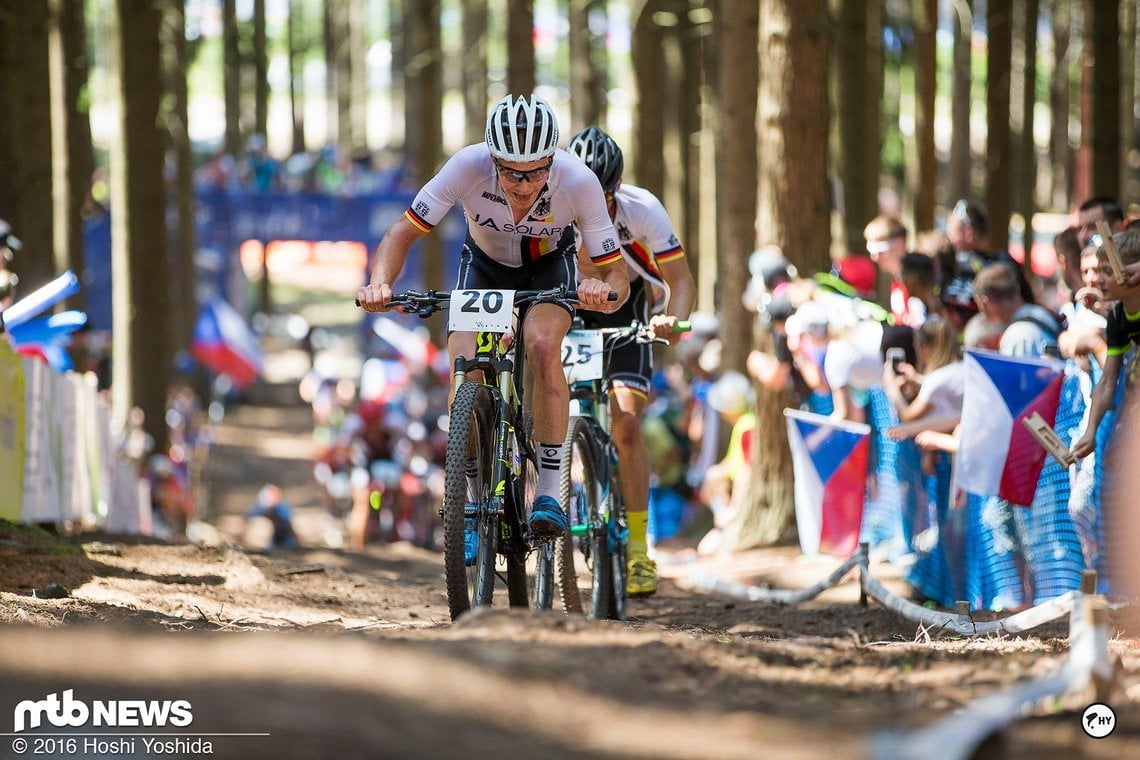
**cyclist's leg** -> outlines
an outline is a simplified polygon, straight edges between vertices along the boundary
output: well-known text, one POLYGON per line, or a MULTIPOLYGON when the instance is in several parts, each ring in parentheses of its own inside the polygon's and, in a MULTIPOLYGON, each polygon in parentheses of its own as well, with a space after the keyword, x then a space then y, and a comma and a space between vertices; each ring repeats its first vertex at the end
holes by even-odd
POLYGON ((533 416, 533 434, 539 461, 535 506, 531 527, 536 530, 548 532, 556 531, 563 521, 553 510, 561 511, 562 507, 558 502, 563 448, 568 423, 569 393, 561 362, 561 343, 570 326, 570 315, 564 308, 550 304, 537 304, 529 310, 524 331, 528 361, 534 378, 534 391, 531 404, 533 416), (540 521, 551 525, 539 525, 540 521))
MULTIPOLYGON (((656 566, 648 555, 647 537, 649 480, 650 470, 648 454, 641 432, 641 420, 647 406, 652 373, 652 351, 648 344, 630 343, 612 348, 607 370, 607 380, 610 390, 611 434, 618 452, 618 478, 629 530, 627 549, 627 591, 633 596, 653 594, 657 587, 656 566)), ((647 323, 649 316, 649 290, 643 280, 632 285, 630 300, 610 319, 627 325, 634 319, 647 323)))
MULTIPOLYGON (((570 327, 571 319, 569 309, 554 303, 538 303, 528 309, 523 330, 527 359, 535 383, 531 404, 533 422, 532 437, 535 442, 538 456, 538 479, 530 523, 532 531, 539 533, 557 533, 569 527, 569 522, 559 501, 561 464, 569 414, 569 392, 561 362, 561 344, 570 327)), ((570 290, 575 287, 577 273, 572 245, 566 250, 546 255, 532 266, 533 271, 529 276, 529 288, 549 288, 563 286, 570 290)))

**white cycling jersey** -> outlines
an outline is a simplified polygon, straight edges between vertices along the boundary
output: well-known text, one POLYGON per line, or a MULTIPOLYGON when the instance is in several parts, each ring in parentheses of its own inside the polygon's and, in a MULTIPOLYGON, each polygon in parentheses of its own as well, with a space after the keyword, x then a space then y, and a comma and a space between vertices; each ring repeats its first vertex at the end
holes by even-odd
POLYGON ((426 233, 435 227, 453 205, 461 203, 466 217, 469 241, 491 259, 509 267, 522 267, 551 252, 565 250, 574 240, 572 229, 579 228, 594 264, 603 268, 620 260, 621 252, 614 227, 608 215, 599 181, 584 163, 560 149, 556 150, 547 183, 526 216, 517 223, 499 183, 498 175, 486 144, 478 142, 458 151, 420 191, 405 214, 412 224, 426 233))
MULTIPOLYGON (((629 266, 631 283, 639 276, 659 287, 664 286, 660 265, 684 257, 684 250, 673 229, 669 216, 660 200, 652 192, 636 186, 622 183, 613 197, 616 209, 613 222, 625 260, 629 266)), ((590 251, 588 244, 585 250, 590 251)))

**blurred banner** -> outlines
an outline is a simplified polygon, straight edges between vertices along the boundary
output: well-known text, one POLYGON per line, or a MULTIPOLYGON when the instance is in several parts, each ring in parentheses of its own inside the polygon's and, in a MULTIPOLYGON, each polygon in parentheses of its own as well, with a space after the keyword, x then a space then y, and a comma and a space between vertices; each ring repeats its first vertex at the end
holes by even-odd
POLYGON ((0 518, 15 521, 20 519, 23 501, 23 492, 25 444, 25 399, 24 378, 21 359, 4 340, 0 340, 0 518))

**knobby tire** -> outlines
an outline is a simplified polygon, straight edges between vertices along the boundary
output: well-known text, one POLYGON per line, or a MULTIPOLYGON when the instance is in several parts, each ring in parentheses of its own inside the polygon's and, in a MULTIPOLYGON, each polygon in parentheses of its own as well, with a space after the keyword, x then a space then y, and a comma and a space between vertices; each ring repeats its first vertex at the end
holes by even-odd
POLYGON ((560 499, 569 511, 572 526, 584 524, 590 526, 585 535, 577 536, 567 535, 560 539, 557 553, 559 584, 564 607, 568 613, 581 614, 584 609, 574 557, 576 551, 582 554, 590 571, 587 615, 594 619, 612 617, 616 608, 613 592, 613 565, 610 553, 606 522, 602 518, 602 501, 607 485, 599 480, 599 458, 603 453, 597 444, 600 433, 595 419, 583 417, 571 417, 564 449, 564 458, 560 478, 560 499))
POLYGON ((450 411, 448 444, 445 461, 445 491, 443 508, 445 581, 451 619, 455 620, 472 606, 490 606, 493 598, 497 547, 500 525, 498 516, 489 513, 488 502, 492 492, 491 469, 494 458, 494 438, 496 426, 496 407, 492 389, 478 382, 465 382, 458 389, 450 411), (480 504, 477 559, 473 567, 466 566, 464 559, 464 507, 469 499, 466 466, 469 456, 473 456, 478 468, 477 485, 477 500, 480 504))

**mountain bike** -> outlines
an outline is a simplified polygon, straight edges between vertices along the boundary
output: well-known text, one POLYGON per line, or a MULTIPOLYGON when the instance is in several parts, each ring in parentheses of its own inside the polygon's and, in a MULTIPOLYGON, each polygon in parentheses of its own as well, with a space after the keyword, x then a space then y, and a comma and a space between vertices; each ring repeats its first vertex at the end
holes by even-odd
POLYGON ((450 616, 453 620, 474 606, 491 606, 497 579, 505 585, 510 607, 530 606, 531 590, 527 575, 527 557, 535 551, 534 607, 547 610, 553 605, 555 538, 531 536, 527 520, 537 478, 537 463, 529 413, 525 407, 521 367, 525 366, 524 318, 527 307, 542 302, 576 305, 577 295, 561 287, 547 290, 473 290, 410 292, 394 295, 389 305, 424 318, 450 306, 449 329, 476 332, 476 353, 473 358, 455 357, 452 378, 453 397, 449 419, 449 437, 445 463, 445 491, 442 506, 445 578, 450 616), (466 549, 468 530, 474 528, 474 553, 466 549), (508 347, 502 337, 511 328, 517 330, 508 347), (481 373, 480 380, 468 380, 468 373, 481 373))
MULTIPOLYGON (((561 480, 560 500, 569 511, 571 526, 569 535, 560 540, 557 550, 558 583, 564 608, 570 614, 585 614, 594 619, 625 619, 627 595, 626 545, 628 538, 628 525, 619 486, 617 449, 612 437, 605 361, 613 349, 628 342, 665 343, 669 341, 657 337, 651 328, 639 322, 620 328, 584 328, 579 319, 563 343, 563 365, 571 386, 571 415, 565 444, 561 480), (577 571, 576 556, 584 564, 588 586, 585 609, 577 571)), ((677 332, 688 330, 688 323, 678 323, 677 332)))

